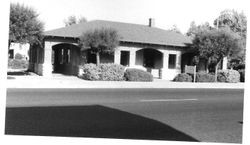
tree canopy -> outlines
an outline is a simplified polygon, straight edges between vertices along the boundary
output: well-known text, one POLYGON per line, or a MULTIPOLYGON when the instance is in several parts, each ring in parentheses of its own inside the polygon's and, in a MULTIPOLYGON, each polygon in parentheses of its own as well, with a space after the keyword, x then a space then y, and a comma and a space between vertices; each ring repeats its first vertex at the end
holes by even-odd
POLYGON ((221 29, 214 29, 201 32, 203 33, 198 33, 194 39, 193 42, 193 46, 199 51, 200 57, 207 59, 211 59, 217 62, 219 62, 223 57, 227 56, 231 56, 235 54, 240 51, 241 47, 240 38, 240 36, 234 33, 230 30, 225 28, 221 29))
POLYGON ((69 16, 66 21, 65 19, 64 22, 66 27, 74 24, 84 23, 88 21, 87 20, 85 17, 81 17, 77 19, 76 16, 72 15, 73 16, 69 16))
POLYGON ((9 45, 11 42, 15 42, 23 44, 24 43, 37 44, 41 44, 42 34, 42 33, 44 29, 44 23, 42 22, 38 19, 38 15, 36 11, 33 8, 22 5, 18 3, 11 3, 10 6, 10 12, 9 31, 9 45))
POLYGON ((177 32, 175 33, 180 33, 181 35, 181 32, 179 28, 178 29, 177 25, 173 25, 169 30, 170 31, 177 32))
POLYGON ((109 28, 103 28, 99 29, 91 30, 87 32, 82 34, 82 36, 80 36, 79 45, 82 47, 80 48, 86 49, 90 48, 92 52, 96 54, 97 65, 101 64, 100 63, 100 53, 111 53, 115 51, 115 49, 119 44, 119 36, 116 30, 109 28))
POLYGON ((219 17, 214 20, 214 25, 219 28, 224 27, 228 27, 234 32, 238 34, 242 37, 246 38, 247 28, 247 21, 246 17, 243 12, 241 13, 236 12, 238 11, 232 10, 225 10, 221 12, 219 17))
POLYGON ((208 22, 206 22, 203 24, 197 26, 194 21, 192 23, 191 21, 190 27, 187 32, 186 35, 191 37, 195 37, 195 35, 202 32, 203 31, 205 31, 213 29, 212 26, 210 26, 208 22))
POLYGON ((215 64, 215 74, 217 77, 217 71, 219 63, 221 62, 223 58, 228 56, 232 56, 238 53, 241 49, 242 45, 242 41, 240 41, 240 36, 237 34, 232 32, 230 29, 226 28, 222 28, 220 29, 213 29, 204 31, 200 31, 200 32, 196 34, 193 40, 193 47, 197 50, 199 58, 201 58, 205 59, 207 63, 206 62, 207 67, 205 68, 208 68, 208 64, 215 64))
POLYGON ((241 51, 237 53, 237 54, 230 58, 231 61, 236 61, 242 64, 244 64, 245 63, 246 47, 247 26, 247 19, 244 13, 243 12, 239 13, 237 11, 228 9, 221 12, 219 17, 218 18, 214 20, 214 25, 220 29, 221 28, 227 27, 232 31, 240 36, 241 46, 241 51))

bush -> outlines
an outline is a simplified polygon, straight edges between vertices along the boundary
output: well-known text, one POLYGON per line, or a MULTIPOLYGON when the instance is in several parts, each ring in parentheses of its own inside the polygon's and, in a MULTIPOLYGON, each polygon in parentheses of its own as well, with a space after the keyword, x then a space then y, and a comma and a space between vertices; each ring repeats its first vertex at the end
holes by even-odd
POLYGON ((24 58, 22 54, 18 53, 16 53, 14 59, 18 60, 22 60, 24 58))
POLYGON ((178 82, 192 82, 193 78, 192 80, 192 76, 189 76, 191 75, 184 73, 180 73, 182 74, 179 74, 175 77, 173 81, 178 82))
POLYGON ((13 69, 27 69, 28 67, 28 61, 24 60, 14 59, 9 59, 8 62, 8 68, 13 69))
POLYGON ((240 73, 240 82, 245 82, 245 69, 241 69, 237 71, 240 73))
POLYGON ((125 67, 121 65, 108 63, 106 64, 101 64, 98 66, 100 71, 101 71, 100 75, 98 76, 100 76, 100 80, 109 81, 123 81, 124 79, 124 73, 125 67))
POLYGON ((236 83, 240 81, 240 73, 238 71, 234 70, 219 70, 218 72, 217 81, 220 82, 236 83))
POLYGON ((83 70, 83 74, 80 74, 79 78, 80 77, 87 80, 91 80, 96 81, 94 80, 107 81, 120 81, 124 80, 124 66, 116 64, 101 64, 98 66, 95 64, 93 64, 89 63, 91 64, 86 64, 82 66, 79 68, 83 70))
POLYGON ((215 76, 212 74, 211 74, 204 72, 198 72, 196 75, 196 82, 214 82, 215 80, 215 76))
POLYGON ((80 74, 79 78, 80 77, 86 80, 98 80, 100 79, 99 75, 99 71, 100 72, 98 68, 95 64, 89 63, 91 64, 86 64, 82 66, 80 66, 80 70, 81 69, 83 70, 83 74, 80 74))
POLYGON ((148 72, 144 71, 140 69, 132 68, 128 68, 127 70, 126 68, 125 74, 125 76, 124 74, 126 80, 129 81, 137 81, 148 82, 152 82, 153 80, 153 75, 148 72))

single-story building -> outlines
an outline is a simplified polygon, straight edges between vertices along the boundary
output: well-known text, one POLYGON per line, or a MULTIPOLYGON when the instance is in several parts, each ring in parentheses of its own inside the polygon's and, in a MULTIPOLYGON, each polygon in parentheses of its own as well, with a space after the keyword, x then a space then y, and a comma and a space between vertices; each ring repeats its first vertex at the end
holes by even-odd
POLYGON ((154 77, 168 80, 172 80, 175 76, 184 70, 184 66, 190 64, 193 54, 189 49, 188 45, 191 44, 191 39, 179 33, 156 28, 154 24, 154 19, 150 19, 148 25, 144 25, 125 23, 109 21, 97 20, 79 24, 75 24, 70 26, 44 32, 44 45, 42 49, 38 46, 33 46, 30 50, 30 64, 29 69, 40 75, 47 76, 51 76, 53 72, 73 75, 77 75, 79 71, 79 65, 87 63, 95 63, 95 55, 88 49, 81 49, 78 45, 79 37, 86 31, 102 28, 111 28, 117 30, 120 43, 113 54, 101 54, 100 59, 100 63, 112 63, 121 64, 128 67, 137 68, 145 68, 148 72, 152 73, 154 77))
POLYGON ((7 56, 11 59, 14 59, 17 54, 19 54, 23 56, 23 59, 28 60, 29 58, 29 54, 28 56, 30 45, 29 43, 22 44, 20 43, 11 43, 9 48, 8 53, 9 56, 7 56))

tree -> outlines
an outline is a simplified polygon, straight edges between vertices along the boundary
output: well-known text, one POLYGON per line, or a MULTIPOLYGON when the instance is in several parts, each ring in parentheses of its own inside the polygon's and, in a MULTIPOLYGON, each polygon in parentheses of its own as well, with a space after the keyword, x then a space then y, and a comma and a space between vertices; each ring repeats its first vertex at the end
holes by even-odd
POLYGON ((238 34, 242 37, 246 38, 247 30, 247 21, 246 17, 243 12, 241 13, 236 12, 238 11, 230 10, 225 10, 221 12, 219 17, 218 18, 214 20, 214 25, 219 28, 225 27, 229 27, 232 31, 238 34))
POLYGON ((195 37, 195 35, 203 31, 205 31, 213 29, 209 24, 210 23, 206 22, 203 24, 197 26, 193 20, 190 25, 190 27, 187 32, 186 35, 191 37, 195 37))
POLYGON ((81 17, 78 19, 77 20, 76 16, 72 15, 73 16, 69 16, 66 21, 65 19, 64 22, 66 27, 74 24, 84 23, 87 22, 86 18, 85 17, 81 17))
POLYGON ((181 32, 179 28, 178 29, 177 25, 173 25, 169 30, 174 32, 182 34, 181 33, 181 32))
POLYGON ((100 28, 102 29, 98 29, 92 30, 82 34, 80 37, 79 44, 83 49, 90 48, 92 52, 96 54, 96 62, 98 66, 100 63, 100 53, 111 53, 115 51, 115 49, 119 44, 119 36, 116 30, 109 28, 100 28))
POLYGON ((229 59, 232 61, 236 60, 238 62, 243 64, 245 63, 246 47, 247 26, 247 20, 245 15, 243 12, 239 13, 237 11, 233 10, 225 10, 221 12, 219 17, 218 18, 214 20, 214 25, 218 28, 228 27, 232 31, 237 34, 241 37, 242 45, 241 51, 238 54, 231 58, 229 59))
POLYGON ((199 31, 201 32, 197 33, 193 40, 193 46, 199 53, 199 57, 205 59, 207 62, 206 66, 209 63, 215 63, 215 78, 217 78, 217 74, 218 66, 222 59, 227 56, 232 56, 240 51, 242 45, 240 40, 240 36, 237 34, 232 32, 230 29, 226 28, 223 28, 219 29, 214 29, 203 31, 199 31))
POLYGON ((42 35, 42 33, 44 29, 44 23, 42 22, 38 19, 38 15, 36 11, 33 8, 22 5, 21 5, 18 3, 11 3, 10 6, 10 12, 9 31, 9 47, 12 42, 22 43, 21 44, 25 43, 36 44, 37 44, 41 45, 42 35))

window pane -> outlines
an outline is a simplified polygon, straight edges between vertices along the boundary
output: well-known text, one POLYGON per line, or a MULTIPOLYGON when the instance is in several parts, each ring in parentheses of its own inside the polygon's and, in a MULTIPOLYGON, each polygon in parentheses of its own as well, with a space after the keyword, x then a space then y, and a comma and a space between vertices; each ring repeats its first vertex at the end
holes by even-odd
POLYGON ((170 54, 169 57, 169 66, 168 64, 169 68, 170 69, 175 69, 176 67, 176 55, 174 54, 170 54))
POLYGON ((129 58, 130 52, 128 51, 121 51, 120 64, 125 66, 129 66, 129 58))
POLYGON ((67 63, 70 63, 70 49, 68 49, 68 52, 67 57, 68 55, 67 59, 67 63))

